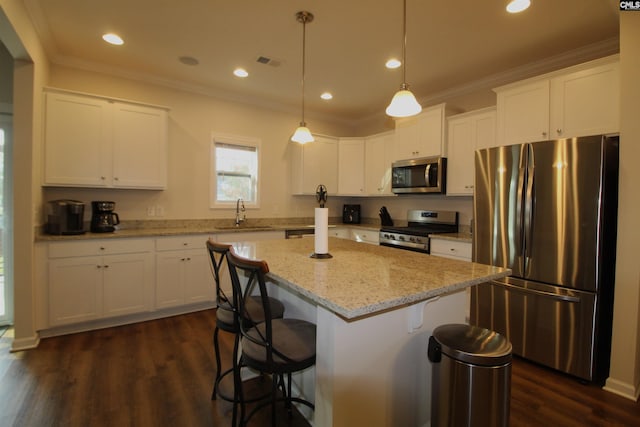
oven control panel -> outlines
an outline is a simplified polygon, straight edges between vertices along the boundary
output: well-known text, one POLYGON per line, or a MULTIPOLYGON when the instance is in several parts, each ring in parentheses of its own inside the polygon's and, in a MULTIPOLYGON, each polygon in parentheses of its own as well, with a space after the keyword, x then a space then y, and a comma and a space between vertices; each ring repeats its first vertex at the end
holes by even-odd
POLYGON ((429 253, 429 238, 425 237, 406 234, 392 232, 380 231, 379 237, 380 245, 396 247, 403 249, 409 249, 422 252, 429 253))

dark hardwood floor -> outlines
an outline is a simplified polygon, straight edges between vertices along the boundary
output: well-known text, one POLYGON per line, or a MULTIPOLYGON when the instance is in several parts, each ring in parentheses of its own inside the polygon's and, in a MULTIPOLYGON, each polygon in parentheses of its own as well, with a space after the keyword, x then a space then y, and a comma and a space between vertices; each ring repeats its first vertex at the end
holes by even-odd
MULTIPOLYGON (((96 331, 43 339, 37 349, 23 352, 9 353, 11 330, 0 341, 0 426, 227 426, 231 424, 231 404, 222 400, 210 401, 210 395, 215 366, 211 341, 215 312, 211 310, 191 314, 96 331)), ((640 426, 640 404, 606 392, 595 386, 581 384, 575 379, 526 362, 516 358, 513 365, 511 412, 511 426, 640 426)), ((229 335, 221 333, 224 354, 229 355, 232 342, 229 335)), ((297 415, 292 422, 283 425, 304 426, 309 425, 297 415)), ((251 426, 267 425, 264 419, 256 418, 251 426)), ((229 356, 223 359, 224 366, 230 366, 229 356)))

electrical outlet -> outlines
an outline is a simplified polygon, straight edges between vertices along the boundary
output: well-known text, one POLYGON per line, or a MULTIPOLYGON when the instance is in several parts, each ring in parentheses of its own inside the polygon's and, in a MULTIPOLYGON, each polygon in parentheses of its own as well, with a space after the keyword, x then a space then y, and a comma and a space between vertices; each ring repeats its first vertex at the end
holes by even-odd
POLYGON ((147 216, 152 217, 156 215, 156 210, 155 206, 150 206, 148 207, 147 208, 147 216))
POLYGON ((155 210, 156 216, 161 217, 163 217, 165 213, 164 211, 164 207, 160 205, 156 205, 155 210))

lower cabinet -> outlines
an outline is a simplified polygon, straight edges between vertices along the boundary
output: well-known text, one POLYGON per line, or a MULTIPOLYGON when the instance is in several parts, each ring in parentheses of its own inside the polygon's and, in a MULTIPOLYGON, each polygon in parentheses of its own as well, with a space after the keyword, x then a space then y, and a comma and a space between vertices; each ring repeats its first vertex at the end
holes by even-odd
POLYGON ((467 242, 444 239, 440 239, 431 237, 430 242, 430 253, 431 255, 454 259, 458 259, 466 261, 472 261, 472 244, 467 242))
POLYGON ((156 254, 157 274, 155 300, 155 308, 164 308, 215 300, 215 290, 205 243, 209 236, 204 234, 197 236, 187 236, 160 238, 156 239, 156 254))
POLYGON ((153 241, 144 239, 124 239, 116 241, 95 240, 80 242, 51 243, 49 246, 48 289, 49 326, 56 326, 152 310, 153 305, 152 301, 154 278, 153 241))
MULTIPOLYGON (((465 261, 472 261, 472 244, 468 242, 445 239, 440 239, 431 237, 430 242, 430 255, 465 261)), ((469 321, 470 317, 471 288, 466 288, 466 300, 467 298, 465 318, 469 321)))

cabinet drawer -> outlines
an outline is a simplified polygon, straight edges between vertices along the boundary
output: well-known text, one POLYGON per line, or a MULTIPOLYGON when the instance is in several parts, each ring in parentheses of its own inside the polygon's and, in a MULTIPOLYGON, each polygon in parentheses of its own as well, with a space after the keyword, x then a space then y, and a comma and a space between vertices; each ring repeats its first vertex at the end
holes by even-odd
POLYGON ((156 239, 156 250, 161 251, 188 249, 204 249, 206 246, 206 242, 209 238, 209 235, 196 235, 192 236, 183 236, 160 238, 156 239))
POLYGON ((49 243, 49 258, 59 258, 102 255, 147 252, 153 251, 153 240, 149 239, 115 239, 111 240, 94 240, 67 242, 55 242, 49 243))
POLYGON ((432 238, 430 242, 431 246, 430 253, 436 256, 451 257, 460 258, 468 260, 471 260, 472 256, 472 247, 471 243, 440 239, 434 239, 432 238))

